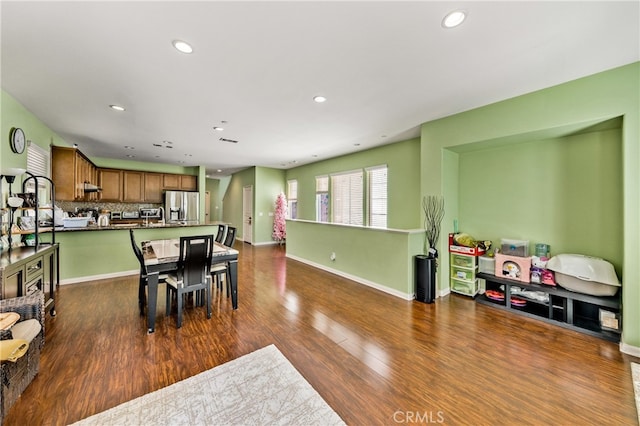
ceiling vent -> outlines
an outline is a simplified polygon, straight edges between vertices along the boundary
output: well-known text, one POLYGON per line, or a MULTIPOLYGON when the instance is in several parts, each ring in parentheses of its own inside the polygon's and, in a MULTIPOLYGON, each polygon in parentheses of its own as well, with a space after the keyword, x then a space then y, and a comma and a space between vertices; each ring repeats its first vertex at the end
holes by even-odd
POLYGON ((237 142, 239 141, 226 138, 222 138, 222 137, 218 139, 221 141, 231 143, 239 143, 237 142))

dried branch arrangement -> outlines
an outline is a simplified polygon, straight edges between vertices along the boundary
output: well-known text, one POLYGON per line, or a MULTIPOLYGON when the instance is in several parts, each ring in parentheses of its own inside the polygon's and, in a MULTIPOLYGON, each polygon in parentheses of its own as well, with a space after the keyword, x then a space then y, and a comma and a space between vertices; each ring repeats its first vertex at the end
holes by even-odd
POLYGON ((425 215, 424 222, 424 226, 426 238, 425 245, 425 252, 437 258, 437 251, 436 247, 439 239, 441 223, 444 217, 445 210, 444 205, 444 196, 428 195, 423 197, 423 201, 422 204, 425 215), (428 247, 426 247, 426 243, 428 243, 428 247))

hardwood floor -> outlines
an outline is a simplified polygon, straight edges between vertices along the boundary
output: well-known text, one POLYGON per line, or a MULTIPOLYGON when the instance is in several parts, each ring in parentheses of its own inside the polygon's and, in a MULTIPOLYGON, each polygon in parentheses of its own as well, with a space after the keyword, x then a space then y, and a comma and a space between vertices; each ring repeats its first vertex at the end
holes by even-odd
POLYGON ((504 424, 554 424, 633 425, 637 423, 629 361, 640 361, 619 352, 618 345, 479 304, 466 297, 450 295, 430 304, 403 300, 286 258, 284 248, 276 246, 253 247, 239 243, 239 309, 233 312, 229 299, 215 292, 213 318, 207 321, 204 308, 186 308, 183 327, 177 331, 175 315, 164 316, 164 286, 160 291, 156 332, 147 336, 145 321, 137 311, 137 277, 62 286, 58 292, 56 318, 48 318, 40 373, 9 412, 5 425, 61 425, 70 423, 171 384, 273 343, 349 425, 437 423, 485 425, 504 424))

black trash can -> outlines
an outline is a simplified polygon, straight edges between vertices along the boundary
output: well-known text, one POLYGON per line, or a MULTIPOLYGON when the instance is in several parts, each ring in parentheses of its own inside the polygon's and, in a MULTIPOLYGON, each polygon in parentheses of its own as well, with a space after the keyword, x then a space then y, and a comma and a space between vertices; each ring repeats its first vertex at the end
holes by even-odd
POLYGON ((433 303, 435 298, 436 290, 436 258, 423 255, 415 255, 415 271, 416 293, 416 300, 426 303, 433 303))

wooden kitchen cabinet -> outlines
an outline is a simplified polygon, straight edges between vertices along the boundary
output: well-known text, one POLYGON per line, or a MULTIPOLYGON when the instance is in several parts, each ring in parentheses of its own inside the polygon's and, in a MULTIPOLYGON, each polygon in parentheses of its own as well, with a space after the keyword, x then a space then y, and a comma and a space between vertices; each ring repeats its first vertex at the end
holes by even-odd
POLYGON ((180 190, 187 191, 196 191, 197 189, 197 176, 189 175, 180 175, 180 190))
POLYGON ((168 190, 180 190, 180 175, 172 174, 163 174, 163 189, 168 190))
POLYGON ((161 203, 163 200, 163 174, 155 173, 144 173, 144 201, 151 203, 161 203))
POLYGON ((128 171, 124 170, 123 173, 123 202, 141 202, 144 198, 144 173, 136 171, 128 171))
POLYGON ((99 176, 99 180, 102 190, 99 197, 101 201, 116 202, 121 202, 123 198, 123 174, 122 170, 116 169, 101 169, 98 170, 99 176))
POLYGON ((84 185, 87 183, 94 185, 98 183, 96 166, 85 156, 79 150, 72 148, 52 146, 52 180, 56 186, 56 199, 66 201, 86 201, 97 200, 97 193, 85 193, 84 185))

